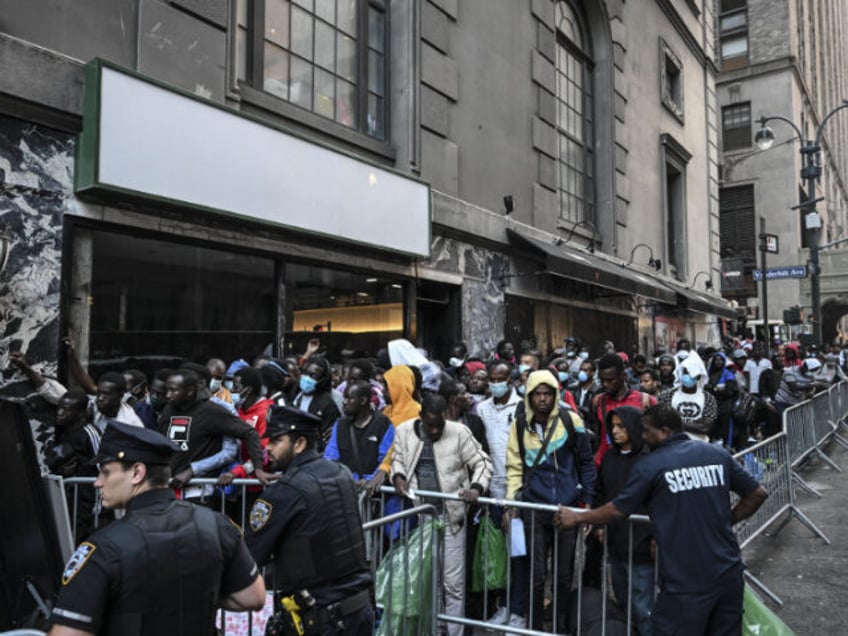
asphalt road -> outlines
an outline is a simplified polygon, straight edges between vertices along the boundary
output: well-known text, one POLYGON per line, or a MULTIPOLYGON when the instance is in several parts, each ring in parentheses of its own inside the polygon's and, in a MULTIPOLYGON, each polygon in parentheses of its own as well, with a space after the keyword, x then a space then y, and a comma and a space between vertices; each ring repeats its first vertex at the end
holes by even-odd
POLYGON ((784 602, 783 608, 767 603, 797 635, 828 634, 848 634, 848 531, 848 451, 833 442, 826 450, 826 454, 845 472, 838 472, 819 459, 812 460, 800 473, 804 480, 824 495, 820 500, 796 487, 796 505, 832 542, 828 545, 794 517, 778 532, 779 521, 744 550, 744 557, 750 571, 784 602))

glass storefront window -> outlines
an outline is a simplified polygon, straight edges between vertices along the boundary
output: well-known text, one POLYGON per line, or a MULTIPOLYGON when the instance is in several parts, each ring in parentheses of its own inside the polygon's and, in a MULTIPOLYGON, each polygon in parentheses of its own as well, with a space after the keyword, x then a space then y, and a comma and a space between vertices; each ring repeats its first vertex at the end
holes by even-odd
POLYGON ((285 342, 286 356, 302 353, 311 337, 319 337, 322 348, 331 360, 339 360, 343 355, 357 352, 372 355, 385 346, 389 340, 403 336, 404 314, 402 281, 380 276, 289 263, 286 267, 286 287, 291 309, 286 321, 289 327, 285 342))
POLYGON ((282 355, 301 355, 312 337, 319 337, 322 351, 334 362, 347 355, 373 355, 390 340, 404 336, 404 285, 400 279, 297 263, 279 262, 285 284, 280 306, 275 291, 275 262, 273 258, 150 238, 140 238, 104 231, 92 231, 92 260, 89 362, 93 377, 107 370, 137 367, 149 374, 160 368, 178 365, 183 359, 203 363, 211 357, 220 357, 228 363, 240 357, 250 361, 259 354, 271 352, 279 313, 283 314, 285 329, 282 355))
POLYGON ((93 236, 93 261, 90 348, 92 374, 101 366, 115 367, 121 358, 136 358, 145 373, 170 364, 169 360, 181 358, 203 363, 210 357, 219 357, 229 362, 237 357, 258 355, 273 342, 275 321, 274 260, 267 258, 159 240, 95 231, 93 236))

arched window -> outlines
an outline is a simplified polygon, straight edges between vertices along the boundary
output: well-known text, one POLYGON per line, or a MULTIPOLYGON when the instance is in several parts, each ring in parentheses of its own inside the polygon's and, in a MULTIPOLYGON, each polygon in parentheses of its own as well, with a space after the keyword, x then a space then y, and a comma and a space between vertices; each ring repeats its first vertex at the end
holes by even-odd
POLYGON ((593 107, 591 43, 581 15, 570 2, 563 0, 556 4, 557 49, 556 54, 558 166, 558 192, 560 204, 560 216, 565 222, 594 221, 594 198, 593 107))

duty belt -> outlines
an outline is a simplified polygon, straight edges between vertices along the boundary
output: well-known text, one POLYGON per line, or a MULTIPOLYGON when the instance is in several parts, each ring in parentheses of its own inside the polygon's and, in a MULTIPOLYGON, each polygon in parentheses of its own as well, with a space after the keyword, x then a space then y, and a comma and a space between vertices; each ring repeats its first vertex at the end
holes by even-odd
POLYGON ((365 589, 338 602, 325 606, 328 613, 342 617, 347 616, 362 609, 371 603, 371 594, 369 589, 365 589))

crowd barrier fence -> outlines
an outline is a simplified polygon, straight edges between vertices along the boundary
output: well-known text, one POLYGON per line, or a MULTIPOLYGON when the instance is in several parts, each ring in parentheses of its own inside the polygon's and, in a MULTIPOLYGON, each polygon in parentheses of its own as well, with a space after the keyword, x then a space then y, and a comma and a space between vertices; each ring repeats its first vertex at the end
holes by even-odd
POLYGON ((848 413, 848 382, 844 381, 816 394, 811 398, 786 409, 783 414, 783 429, 786 434, 792 470, 792 480, 804 491, 821 499, 822 494, 800 476, 799 469, 814 456, 839 472, 843 470, 824 452, 823 447, 833 440, 848 450, 848 441, 839 432, 845 426, 848 413))

